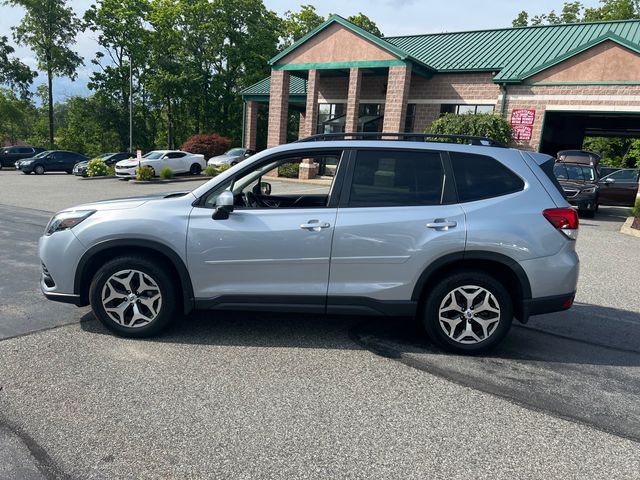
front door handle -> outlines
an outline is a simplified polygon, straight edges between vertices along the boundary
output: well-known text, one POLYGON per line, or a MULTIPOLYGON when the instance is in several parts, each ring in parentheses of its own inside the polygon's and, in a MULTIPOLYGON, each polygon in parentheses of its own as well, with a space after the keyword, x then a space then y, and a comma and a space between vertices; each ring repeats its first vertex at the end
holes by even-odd
POLYGON ((429 228, 430 228, 438 230, 448 230, 449 228, 453 228, 457 226, 457 222, 455 221, 449 221, 445 219, 435 219, 434 222, 425 224, 429 228))
POLYGON ((322 222, 322 223, 318 220, 310 220, 306 223, 300 225, 300 228, 305 230, 318 232, 322 229, 329 228, 330 224, 326 222, 322 222))

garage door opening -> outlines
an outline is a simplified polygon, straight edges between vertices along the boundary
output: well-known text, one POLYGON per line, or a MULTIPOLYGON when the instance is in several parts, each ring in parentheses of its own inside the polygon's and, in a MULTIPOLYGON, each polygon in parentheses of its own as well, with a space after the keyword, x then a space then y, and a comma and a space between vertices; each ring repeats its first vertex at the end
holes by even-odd
POLYGON ((582 149, 585 138, 590 137, 621 138, 640 138, 640 113, 572 112, 553 112, 546 111, 540 146, 540 152, 555 156, 559 150, 572 149, 582 149))

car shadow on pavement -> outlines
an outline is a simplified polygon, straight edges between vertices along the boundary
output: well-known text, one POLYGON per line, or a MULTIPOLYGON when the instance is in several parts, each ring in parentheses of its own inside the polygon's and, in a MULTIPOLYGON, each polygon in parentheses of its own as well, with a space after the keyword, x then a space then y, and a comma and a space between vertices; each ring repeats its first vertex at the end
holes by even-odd
MULTIPOLYGON (((406 354, 418 354, 452 356, 431 344, 418 322, 414 319, 394 317, 364 317, 233 311, 229 312, 199 311, 176 323, 166 332, 158 336, 137 341, 221 346, 340 349, 364 348, 389 358, 399 358, 406 354)), ((569 311, 532 318, 526 326, 514 320, 514 325, 504 341, 494 350, 488 354, 474 357, 554 363, 612 366, 640 366, 640 314, 606 307, 584 304, 577 304, 569 311)), ((113 335, 88 313, 82 319, 82 328, 89 333, 113 335)))

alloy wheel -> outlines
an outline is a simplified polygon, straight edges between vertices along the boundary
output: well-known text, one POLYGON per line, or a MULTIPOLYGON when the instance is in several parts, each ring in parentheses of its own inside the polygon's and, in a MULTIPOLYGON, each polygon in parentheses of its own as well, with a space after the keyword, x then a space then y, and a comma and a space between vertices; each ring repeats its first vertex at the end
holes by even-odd
POLYGON ((127 269, 116 272, 109 277, 102 288, 101 297, 102 305, 109 318, 119 325, 131 328, 138 328, 147 325, 155 320, 160 313, 162 305, 162 294, 155 280, 147 274, 138 270, 127 269))
POLYGON ((446 335, 455 342, 463 344, 475 344, 486 340, 496 331, 501 315, 500 305, 495 295, 486 289, 476 285, 464 285, 456 288, 445 295, 440 305, 438 313, 439 325, 446 335))

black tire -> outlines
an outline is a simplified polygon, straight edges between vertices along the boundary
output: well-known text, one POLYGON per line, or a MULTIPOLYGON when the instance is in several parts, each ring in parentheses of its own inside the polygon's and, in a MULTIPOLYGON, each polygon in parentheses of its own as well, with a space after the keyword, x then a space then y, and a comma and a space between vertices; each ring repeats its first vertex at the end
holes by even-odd
POLYGON ((581 215, 585 218, 593 219, 595 216, 595 209, 593 210, 584 210, 578 213, 581 215))
MULTIPOLYGON (((167 328, 170 323, 180 316, 179 296, 176 287, 169 274, 160 264, 144 257, 122 256, 109 261, 97 271, 91 282, 89 294, 90 303, 94 313, 104 326, 118 335, 126 337, 139 338, 155 335, 167 328), (149 278, 157 287, 161 296, 157 314, 150 322, 144 325, 132 326, 122 325, 112 318, 105 308, 117 306, 119 299, 103 304, 102 295, 105 285, 117 272, 131 270, 143 273, 146 277, 146 282, 149 278)), ((148 308, 135 301, 124 309, 126 323, 126 316, 132 317, 133 309, 133 303, 137 303, 140 310, 153 313, 148 308)), ((123 302, 126 295, 123 287, 121 294, 123 302)), ((145 291, 136 292, 132 291, 131 293, 140 293, 142 299, 145 291)), ((131 284, 135 287, 135 274, 131 284)))
POLYGON ((232 167, 236 165, 237 165, 238 162, 236 161, 234 161, 230 163, 230 167, 232 167))
MULTIPOLYGON (((467 354, 477 354, 489 351, 502 341, 510 329, 513 318, 513 306, 511 297, 505 287, 493 277, 477 270, 465 270, 453 273, 442 280, 434 287, 425 299, 422 320, 428 336, 437 346, 456 353, 467 354), (493 322, 488 326, 486 337, 472 343, 464 343, 465 339, 470 339, 470 336, 462 336, 463 331, 462 326, 470 324, 475 336, 480 335, 484 337, 483 329, 477 321, 465 320, 463 311, 458 318, 455 311, 445 312, 444 316, 449 316, 454 320, 459 319, 460 323, 447 332, 439 319, 441 304, 445 309, 452 304, 446 303, 452 293, 464 286, 473 286, 485 291, 493 296, 492 309, 497 305, 500 313, 490 313, 478 310, 478 305, 465 305, 467 311, 471 307, 471 315, 474 308, 487 319, 498 318, 497 323, 493 322), (454 340, 451 336, 457 336, 459 341, 454 340)), ((486 298, 487 293, 479 293, 475 300, 482 300, 486 298)), ((459 302, 466 301, 454 293, 459 302)), ((467 292, 474 291, 470 288, 467 292)))
POLYGON ((202 168, 199 164, 195 163, 191 165, 189 173, 192 175, 200 175, 202 168))
POLYGON ((37 175, 41 175, 45 173, 45 169, 44 166, 40 165, 36 165, 33 169, 33 172, 37 175))

